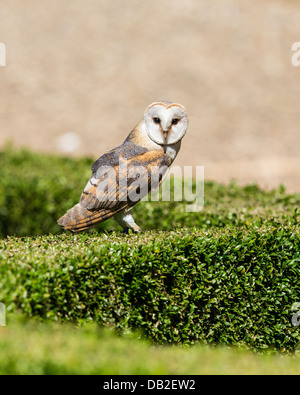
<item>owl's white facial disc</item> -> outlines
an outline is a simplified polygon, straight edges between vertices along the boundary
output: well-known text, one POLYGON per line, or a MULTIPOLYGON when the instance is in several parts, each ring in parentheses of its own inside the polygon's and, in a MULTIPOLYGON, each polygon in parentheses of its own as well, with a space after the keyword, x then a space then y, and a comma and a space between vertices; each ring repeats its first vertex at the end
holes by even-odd
POLYGON ((187 130, 188 124, 188 120, 186 112, 182 105, 175 103, 162 103, 158 102, 156 103, 152 103, 146 110, 144 116, 147 132, 151 140, 160 145, 171 145, 176 143, 183 138, 187 130))

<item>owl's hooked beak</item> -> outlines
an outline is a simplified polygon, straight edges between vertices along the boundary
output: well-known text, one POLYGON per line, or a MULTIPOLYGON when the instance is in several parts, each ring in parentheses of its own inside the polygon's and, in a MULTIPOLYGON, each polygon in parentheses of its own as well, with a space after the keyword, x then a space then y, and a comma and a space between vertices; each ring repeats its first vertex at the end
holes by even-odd
POLYGON ((163 137, 164 145, 168 144, 167 143, 168 131, 163 130, 163 137))
POLYGON ((167 138, 170 131, 170 127, 166 128, 168 129, 162 129, 163 138, 164 140, 164 144, 167 145, 167 138))

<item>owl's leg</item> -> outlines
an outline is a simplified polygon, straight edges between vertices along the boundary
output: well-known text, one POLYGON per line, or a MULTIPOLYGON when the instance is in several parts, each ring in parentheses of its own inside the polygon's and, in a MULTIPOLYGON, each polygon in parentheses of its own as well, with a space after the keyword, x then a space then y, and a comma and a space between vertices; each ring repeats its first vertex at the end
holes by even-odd
POLYGON ((127 212, 127 213, 122 211, 114 215, 114 220, 121 226, 122 226, 125 232, 128 232, 129 229, 131 229, 136 233, 140 233, 141 231, 140 227, 136 224, 131 214, 127 212))

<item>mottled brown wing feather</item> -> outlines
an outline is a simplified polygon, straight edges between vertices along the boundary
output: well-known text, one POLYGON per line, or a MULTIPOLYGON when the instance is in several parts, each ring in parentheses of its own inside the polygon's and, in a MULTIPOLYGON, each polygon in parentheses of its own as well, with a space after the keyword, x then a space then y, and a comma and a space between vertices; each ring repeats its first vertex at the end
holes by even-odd
POLYGON ((58 221, 59 224, 64 227, 65 230, 69 230, 73 232, 79 232, 90 228, 108 219, 112 216, 117 212, 122 210, 122 208, 113 213, 111 210, 107 210, 93 211, 87 210, 78 203, 71 209, 62 217, 58 221))
POLYGON ((145 193, 140 193, 142 199, 152 189, 151 186, 156 187, 160 185, 162 177, 172 162, 167 155, 162 152, 154 151, 150 151, 125 161, 126 169, 120 168, 119 163, 113 167, 107 168, 100 173, 100 177, 96 178, 94 173, 84 189, 80 199, 82 206, 89 210, 111 209, 110 210, 118 209, 121 205, 124 209, 124 203, 128 202, 130 206, 132 202, 131 195, 140 194, 135 189, 139 189, 145 193), (152 186, 150 182, 157 179, 157 186, 154 181, 152 186), (161 177, 157 177, 158 172, 162 172, 161 177))
POLYGON ((59 219, 58 223, 68 230, 75 232, 84 230, 104 221, 122 210, 133 206, 140 200, 150 192, 152 188, 156 188, 161 184, 163 177, 171 163, 171 158, 162 151, 155 151, 145 152, 136 148, 131 150, 132 155, 123 156, 120 148, 111 154, 115 159, 110 161, 109 168, 106 161, 102 157, 98 159, 93 166, 93 173, 81 196, 80 203, 76 205, 61 218, 59 219), (126 164, 126 171, 120 164, 118 159, 122 157, 126 164), (120 181, 126 174, 126 188, 120 181), (115 182, 112 177, 108 177, 108 173, 115 175, 115 182), (119 155, 116 163, 117 154, 119 155))

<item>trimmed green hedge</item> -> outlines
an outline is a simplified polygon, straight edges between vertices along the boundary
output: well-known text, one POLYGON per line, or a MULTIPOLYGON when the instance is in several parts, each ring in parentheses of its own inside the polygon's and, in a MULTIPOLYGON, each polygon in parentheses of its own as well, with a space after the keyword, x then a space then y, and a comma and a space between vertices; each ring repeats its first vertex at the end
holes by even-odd
POLYGON ((172 232, 146 232, 142 235, 105 235, 92 237, 87 234, 72 236, 66 235, 3 240, 0 245, 0 300, 6 304, 8 312, 20 309, 25 315, 62 321, 80 322, 93 320, 102 325, 117 327, 121 332, 138 329, 148 338, 160 344, 173 343, 192 344, 196 342, 243 345, 256 350, 273 349, 291 352, 300 340, 300 330, 291 323, 293 304, 300 301, 300 236, 298 227, 272 228, 258 228, 203 231, 192 229, 184 229, 172 232))
POLYGON ((136 221, 146 231, 140 235, 122 235, 118 226, 110 220, 101 225, 94 231, 78 235, 62 234, 56 223, 57 218, 77 202, 89 176, 92 159, 68 159, 7 149, 0 153, 0 233, 3 238, 0 242, 0 302, 5 303, 8 316, 19 309, 26 315, 42 319, 75 322, 95 321, 104 326, 114 326, 121 332, 138 329, 148 339, 161 344, 178 343, 193 344, 197 342, 243 345, 255 350, 269 350, 292 351, 300 340, 300 328, 292 325, 293 305, 300 302, 300 275, 299 211, 300 195, 286 195, 283 186, 271 192, 262 191, 255 185, 240 187, 233 183, 227 186, 205 182, 205 208, 198 213, 185 213, 185 202, 141 202, 134 209, 136 221), (24 237, 5 237, 13 235, 24 237))

